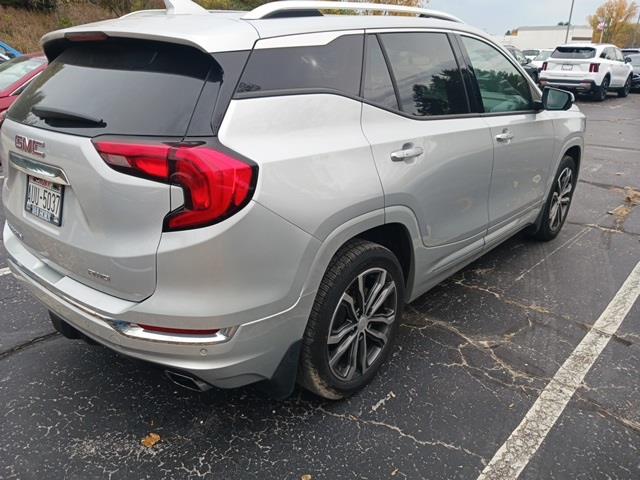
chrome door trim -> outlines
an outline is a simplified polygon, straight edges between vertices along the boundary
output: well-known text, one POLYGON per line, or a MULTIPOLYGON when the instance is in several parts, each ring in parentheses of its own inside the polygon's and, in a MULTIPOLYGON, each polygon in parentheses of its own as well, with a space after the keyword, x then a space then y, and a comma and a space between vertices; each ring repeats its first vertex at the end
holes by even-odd
POLYGON ((20 156, 11 151, 9 154, 9 161, 11 166, 25 174, 40 178, 61 185, 70 185, 69 181, 66 175, 62 169, 35 160, 20 156))

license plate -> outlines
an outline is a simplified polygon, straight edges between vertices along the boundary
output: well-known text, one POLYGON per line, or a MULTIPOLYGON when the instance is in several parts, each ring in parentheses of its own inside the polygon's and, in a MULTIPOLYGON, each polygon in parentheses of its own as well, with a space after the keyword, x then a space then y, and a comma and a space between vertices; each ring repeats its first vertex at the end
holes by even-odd
POLYGON ((569 64, 563 64, 561 68, 566 71, 571 70, 573 69, 573 65, 569 64))
POLYGON ((25 205, 25 210, 35 216, 47 222, 57 226, 61 226, 61 215, 64 190, 64 186, 35 177, 27 176, 27 189, 25 205))

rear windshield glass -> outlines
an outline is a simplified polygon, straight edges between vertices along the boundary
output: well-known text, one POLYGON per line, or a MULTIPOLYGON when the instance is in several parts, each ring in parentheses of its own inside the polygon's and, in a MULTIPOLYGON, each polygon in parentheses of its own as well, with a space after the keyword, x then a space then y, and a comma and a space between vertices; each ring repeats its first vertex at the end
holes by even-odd
POLYGON ((586 47, 559 47, 552 53, 551 58, 568 59, 589 59, 594 57, 596 51, 594 48, 586 47))
POLYGON ((111 41, 73 46, 64 51, 25 91, 10 111, 9 119, 42 128, 87 136, 103 134, 116 134, 180 136, 185 134, 193 111, 210 69, 212 77, 222 78, 222 74, 212 57, 189 47, 152 42, 131 42, 112 40, 111 41), (68 113, 65 118, 42 118, 42 110, 68 113), (85 122, 83 118, 95 120, 85 122))
POLYGON ((4 90, 35 70, 43 65, 47 61, 43 58, 20 57, 0 64, 0 91, 4 90))

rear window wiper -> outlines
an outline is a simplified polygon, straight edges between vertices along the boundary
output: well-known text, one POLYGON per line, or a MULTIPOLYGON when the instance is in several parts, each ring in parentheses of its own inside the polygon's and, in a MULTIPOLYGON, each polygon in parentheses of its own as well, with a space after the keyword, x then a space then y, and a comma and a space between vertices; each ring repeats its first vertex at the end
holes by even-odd
POLYGON ((69 124, 71 126, 105 127, 106 123, 101 119, 87 115, 58 108, 36 105, 32 107, 31 112, 43 120, 69 124))

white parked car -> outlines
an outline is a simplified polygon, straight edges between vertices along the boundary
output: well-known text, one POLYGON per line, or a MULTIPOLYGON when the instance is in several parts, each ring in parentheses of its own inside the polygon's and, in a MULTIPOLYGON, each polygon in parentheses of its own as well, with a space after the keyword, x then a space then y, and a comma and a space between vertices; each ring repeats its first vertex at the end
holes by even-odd
POLYGON ((542 70, 543 63, 548 60, 551 55, 554 51, 554 49, 542 49, 532 60, 531 65, 538 69, 539 71, 542 70))
POLYGON ((530 60, 532 60, 539 54, 541 50, 539 49, 524 49, 523 52, 524 56, 530 60))
POLYGON ((619 97, 626 97, 631 89, 633 70, 631 65, 625 59, 620 49, 614 45, 586 43, 584 44, 570 44, 557 47, 547 61, 543 62, 540 74, 540 85, 555 87, 582 93, 590 93, 596 99, 600 101, 604 100, 609 90, 617 91, 619 97))

